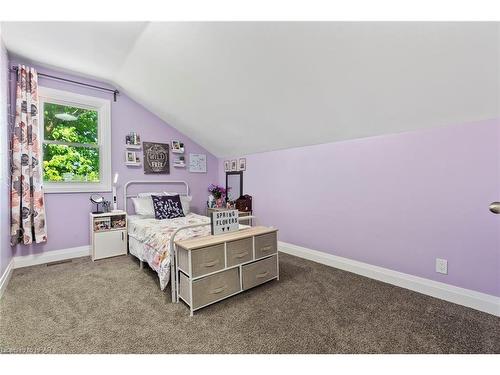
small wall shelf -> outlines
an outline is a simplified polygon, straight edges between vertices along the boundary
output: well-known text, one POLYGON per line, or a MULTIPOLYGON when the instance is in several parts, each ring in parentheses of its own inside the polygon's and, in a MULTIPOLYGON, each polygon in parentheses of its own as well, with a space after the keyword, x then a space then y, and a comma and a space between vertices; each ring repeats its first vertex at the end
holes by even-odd
POLYGON ((125 144, 125 147, 128 149, 140 149, 142 148, 142 144, 140 143, 138 144, 125 144))
POLYGON ((184 154, 184 148, 183 148, 179 150, 172 149, 171 152, 174 154, 184 154))
POLYGON ((142 166, 142 163, 140 162, 126 162, 125 165, 131 167, 138 167, 142 166))

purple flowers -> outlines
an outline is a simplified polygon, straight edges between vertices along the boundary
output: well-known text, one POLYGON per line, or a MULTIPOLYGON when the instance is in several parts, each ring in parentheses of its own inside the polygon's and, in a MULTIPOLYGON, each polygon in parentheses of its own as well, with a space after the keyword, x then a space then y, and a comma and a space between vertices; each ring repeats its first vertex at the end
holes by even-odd
POLYGON ((208 188, 208 191, 213 195, 215 199, 219 199, 226 196, 226 190, 224 187, 214 184, 210 184, 208 188))

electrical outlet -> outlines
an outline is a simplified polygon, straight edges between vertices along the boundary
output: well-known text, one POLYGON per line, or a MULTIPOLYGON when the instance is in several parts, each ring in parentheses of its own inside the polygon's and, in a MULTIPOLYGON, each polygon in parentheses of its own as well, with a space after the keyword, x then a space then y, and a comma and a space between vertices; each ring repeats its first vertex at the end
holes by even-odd
POLYGON ((437 273, 448 274, 447 265, 447 260, 445 259, 436 258, 436 271, 437 273))

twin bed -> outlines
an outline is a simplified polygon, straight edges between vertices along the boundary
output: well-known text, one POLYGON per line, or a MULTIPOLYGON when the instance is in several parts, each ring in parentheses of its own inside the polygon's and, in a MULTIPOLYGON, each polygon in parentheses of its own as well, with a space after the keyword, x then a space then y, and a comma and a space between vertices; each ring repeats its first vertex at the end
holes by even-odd
MULTIPOLYGON (((263 234, 276 233, 275 229, 260 227, 248 231, 249 226, 240 224, 240 230, 229 235, 211 236, 210 218, 190 212, 189 207, 183 207, 184 217, 160 220, 151 215, 138 214, 130 209, 130 200, 142 195, 147 197, 148 193, 130 193, 135 187, 152 185, 169 185, 170 189, 183 190, 173 193, 150 193, 148 195, 163 194, 178 194, 185 197, 189 197, 189 185, 184 181, 152 181, 134 180, 126 183, 124 187, 124 210, 129 213, 128 218, 129 252, 140 261, 141 269, 144 261, 158 274, 161 291, 171 282, 172 302, 178 302, 180 285, 179 278, 188 283, 188 296, 180 296, 191 308, 191 316, 195 308, 196 301, 192 300, 191 296, 196 297, 191 292, 194 284, 195 290, 198 284, 209 283, 211 278, 217 277, 224 282, 224 272, 239 272, 239 287, 237 292, 243 291, 242 281, 245 274, 245 267, 253 263, 252 268, 259 268, 259 258, 265 257, 256 255, 255 243, 260 244, 258 235, 263 234), (209 263, 211 268, 203 275, 190 275, 191 264, 186 271, 178 267, 177 260, 179 244, 186 243, 195 238, 201 238, 207 246, 197 246, 193 251, 194 259, 198 259, 196 255, 206 263, 193 265, 200 268, 209 263), (238 264, 228 264, 224 257, 228 256, 227 249, 238 242, 247 244, 247 248, 241 250, 241 254, 250 254, 238 264), (216 264, 212 265, 213 261, 207 258, 218 259, 216 264)), ((278 262, 276 244, 266 245, 270 252, 267 257, 275 254, 276 272, 272 271, 266 273, 269 277, 262 278, 262 283, 278 277, 278 262)), ((213 297, 211 303, 217 302, 220 298, 224 293, 213 297)), ((183 245, 180 250, 185 250, 188 246, 183 245)), ((254 218, 249 216, 244 219, 254 218)), ((207 295, 212 292, 207 290, 207 295)))
MULTIPOLYGON (((168 285, 172 273, 170 268, 173 263, 171 257, 171 239, 174 232, 179 229, 189 225, 210 224, 210 218, 189 212, 185 217, 172 219, 158 220, 153 217, 145 217, 141 215, 128 215, 129 252, 142 262, 146 262, 158 274, 161 291, 168 285)), ((175 239, 178 240, 210 235, 210 225, 184 229, 178 232, 175 239)))

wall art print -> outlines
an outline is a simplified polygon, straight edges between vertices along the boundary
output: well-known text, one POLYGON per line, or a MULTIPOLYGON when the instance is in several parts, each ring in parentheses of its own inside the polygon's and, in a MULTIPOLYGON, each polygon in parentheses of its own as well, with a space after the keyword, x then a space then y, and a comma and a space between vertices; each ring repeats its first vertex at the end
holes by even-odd
POLYGON ((169 144, 163 143, 143 142, 144 168, 144 174, 169 174, 169 144))

